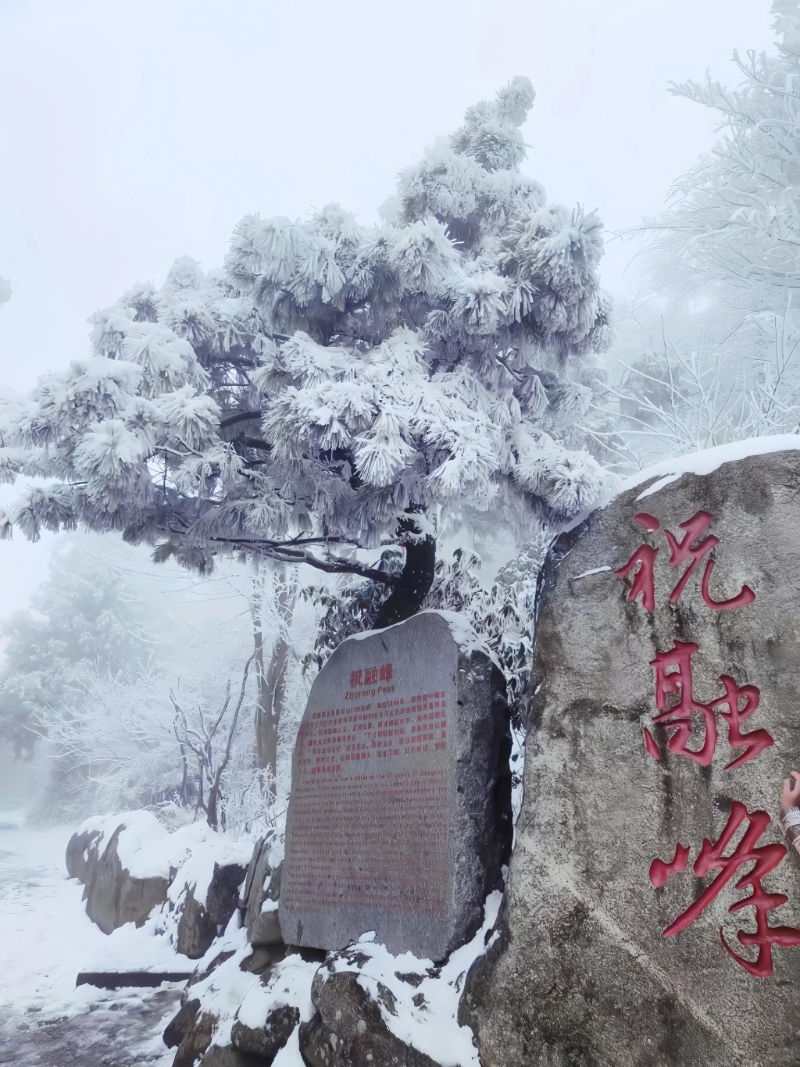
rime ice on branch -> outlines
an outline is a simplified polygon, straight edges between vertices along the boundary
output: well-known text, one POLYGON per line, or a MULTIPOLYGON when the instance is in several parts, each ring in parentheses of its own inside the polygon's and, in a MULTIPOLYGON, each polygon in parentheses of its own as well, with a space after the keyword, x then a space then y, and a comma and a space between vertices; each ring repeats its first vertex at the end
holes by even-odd
POLYGON ((236 228, 224 269, 205 272, 189 258, 176 261, 161 289, 138 284, 92 320, 92 355, 41 381, 30 400, 3 410, 0 476, 10 482, 20 475, 46 479, 3 515, 0 535, 9 536, 13 526, 35 540, 43 529, 120 530, 128 541, 157 545, 157 555, 206 572, 219 551, 254 552, 287 562, 308 562, 330 572, 360 573, 400 591, 384 623, 417 610, 433 579, 434 511, 443 524, 459 522, 467 510, 503 506, 530 530, 532 513, 559 523, 597 500, 604 479, 581 430, 598 370, 593 357, 607 345, 609 305, 597 282, 603 246, 598 217, 547 204, 542 186, 519 169, 526 152, 520 128, 534 100, 526 78, 516 78, 495 97, 468 109, 463 126, 402 175, 391 216, 379 227, 364 226, 336 204, 305 221, 247 216, 236 228), (337 544, 372 548, 389 539, 405 547, 406 565, 402 578, 360 564, 352 553, 335 555, 337 544))

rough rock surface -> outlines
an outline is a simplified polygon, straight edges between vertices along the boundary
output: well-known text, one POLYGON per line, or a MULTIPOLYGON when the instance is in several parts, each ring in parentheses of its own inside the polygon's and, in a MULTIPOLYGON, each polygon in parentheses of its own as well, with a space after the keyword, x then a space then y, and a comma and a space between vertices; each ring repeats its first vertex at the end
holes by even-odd
POLYGON ((272 1009, 266 1019, 264 1025, 256 1028, 248 1026, 238 1019, 234 1022, 231 1033, 231 1039, 236 1048, 243 1052, 257 1056, 263 1061, 269 1064, 286 1044, 300 1020, 299 1008, 288 1005, 283 1005, 272 1009))
POLYGON ((210 1013, 204 1012, 197 1017, 185 1033, 177 1049, 173 1063, 173 1067, 194 1067, 209 1048, 218 1022, 217 1017, 210 1013))
POLYGON ((279 864, 273 871, 267 867, 260 875, 257 869, 245 917, 249 943, 255 947, 269 947, 283 944, 283 939, 279 920, 278 909, 283 865, 279 864))
MULTIPOLYGON (((782 778, 800 761, 800 462, 796 451, 728 462, 706 476, 686 474, 641 499, 644 485, 623 495, 556 543, 544 568, 536 640, 533 714, 524 777, 525 794, 512 861, 502 936, 469 978, 461 1015, 476 1030, 483 1067, 594 1065, 735 1067, 797 1064, 800 1020, 800 947, 761 946, 761 965, 773 975, 754 978, 720 943, 720 930, 732 952, 754 965, 759 951, 738 939, 738 932, 756 929, 753 905, 730 911, 753 890, 735 885, 753 866, 694 867, 704 838, 715 845, 740 804, 773 817, 756 843, 758 847, 783 841, 775 821, 782 778), (726 704, 711 707, 724 691, 722 675, 760 689, 760 704, 740 726, 742 734, 765 729, 774 744, 730 770, 725 767, 749 750, 731 746, 735 718, 726 704), (655 658, 681 648, 676 642, 699 646, 681 669, 675 661, 664 679, 666 711, 693 691, 695 711, 681 713, 692 728, 685 746, 675 725, 657 723, 655 658), (696 528, 685 549, 713 533, 721 542, 699 561, 684 589, 673 592, 692 558, 677 548, 671 564, 666 529, 681 543, 686 532, 679 527, 703 510, 714 518, 706 532, 696 528), (629 599, 634 575, 616 576, 643 543, 655 551, 653 611, 629 599), (727 883, 693 923, 668 938, 662 934, 723 873, 727 883), (684 870, 649 878, 653 860, 673 861, 678 843, 691 850, 684 870), (703 601, 703 573, 708 573, 707 597, 717 602, 738 596, 746 584, 757 595, 754 602, 720 610, 703 601)), ((788 854, 764 879, 764 888, 789 899, 762 917, 769 925, 800 928, 800 865, 788 854)), ((741 829, 725 853, 736 851, 741 829)))
POLYGON ((240 904, 243 914, 243 922, 249 933, 256 917, 260 912, 266 896, 272 873, 268 858, 271 846, 271 838, 263 838, 255 845, 253 855, 247 873, 240 904))
POLYGON ((425 611, 401 624, 342 642, 314 681, 295 750, 280 901, 280 924, 286 944, 338 950, 371 929, 388 949, 439 960, 468 939, 481 924, 485 896, 499 883, 502 864, 507 862, 511 837, 508 718, 502 676, 486 655, 476 650, 462 652, 449 628, 462 620, 425 611))
POLYGON ((199 998, 185 1001, 167 1026, 163 1034, 164 1044, 169 1048, 178 1047, 196 1023, 200 1004, 199 998))
POLYGON ((186 894, 181 904, 181 916, 178 924, 176 950, 192 959, 199 959, 204 955, 219 932, 226 926, 238 904, 238 892, 246 873, 245 868, 237 864, 215 865, 205 902, 195 900, 193 887, 187 887, 186 894))
POLYGON ((213 1046, 205 1054, 200 1062, 200 1067, 264 1067, 269 1061, 242 1052, 233 1046, 213 1046))
POLYGON ((403 1042, 390 1031, 383 1017, 382 1008, 390 1014, 396 1014, 394 998, 389 989, 378 982, 376 992, 380 1003, 360 984, 358 974, 351 972, 330 973, 321 967, 312 984, 312 1000, 317 1012, 311 1021, 300 1026, 300 1047, 303 1058, 308 1067, 439 1067, 432 1059, 403 1042))
POLYGON ((124 826, 119 826, 111 837, 96 863, 88 862, 85 872, 86 878, 84 893, 88 917, 98 925, 103 932, 108 934, 126 923, 131 922, 141 926, 154 907, 162 904, 167 900, 168 880, 160 877, 134 878, 122 866, 117 851, 117 841, 124 826))
POLYGON ((247 871, 240 905, 243 915, 243 922, 248 932, 248 939, 253 948, 280 946, 283 942, 277 907, 280 893, 282 870, 282 863, 277 865, 274 870, 270 866, 268 858, 272 843, 272 837, 266 837, 255 845, 253 855, 247 871))
POLYGON ((74 878, 85 884, 93 874, 99 858, 98 853, 98 843, 102 836, 100 831, 75 832, 68 843, 65 857, 66 867, 69 877, 74 878))

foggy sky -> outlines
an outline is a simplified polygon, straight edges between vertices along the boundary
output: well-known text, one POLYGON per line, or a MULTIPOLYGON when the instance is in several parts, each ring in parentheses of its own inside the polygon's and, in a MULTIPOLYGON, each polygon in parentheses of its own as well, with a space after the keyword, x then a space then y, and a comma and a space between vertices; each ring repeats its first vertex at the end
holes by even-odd
MULTIPOLYGON (((0 311, 0 385, 28 391, 38 376, 88 352, 86 318, 138 280, 161 281, 172 260, 187 253, 208 268, 221 264, 232 228, 246 212, 299 217, 336 200, 368 223, 394 187, 396 172, 419 159, 425 145, 458 126, 464 109, 518 74, 529 75, 538 93, 534 111, 523 131, 530 153, 524 168, 544 183, 550 199, 599 209, 608 231, 618 231, 659 210, 671 181, 713 145, 713 117, 703 108, 667 95, 667 82, 703 77, 706 69, 730 84, 739 80, 730 59, 733 50, 772 48, 769 0, 414 0, 391 4, 370 0, 8 0, 0 0, 0 274, 10 279, 15 295, 0 311)), ((0 543, 0 618, 23 603, 46 569, 47 542, 33 545, 0 543)), ((603 283, 619 292, 632 247, 609 237, 603 283)))

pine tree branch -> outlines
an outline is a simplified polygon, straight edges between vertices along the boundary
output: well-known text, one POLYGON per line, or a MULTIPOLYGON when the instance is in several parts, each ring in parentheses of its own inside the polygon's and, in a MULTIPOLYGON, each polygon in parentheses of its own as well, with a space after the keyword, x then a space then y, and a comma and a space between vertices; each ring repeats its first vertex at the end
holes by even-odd
POLYGON ((295 563, 304 563, 316 569, 333 574, 352 574, 393 587, 396 583, 396 577, 380 570, 362 565, 354 561, 330 556, 321 559, 306 552, 294 550, 291 546, 297 544, 329 543, 336 539, 322 538, 316 539, 310 538, 293 542, 279 542, 252 540, 238 538, 212 537, 210 541, 216 543, 225 543, 244 550, 255 551, 278 562, 295 563))
POLYGON ((259 411, 251 411, 247 410, 224 418, 220 421, 219 425, 221 429, 243 422, 262 418, 262 413, 259 411))

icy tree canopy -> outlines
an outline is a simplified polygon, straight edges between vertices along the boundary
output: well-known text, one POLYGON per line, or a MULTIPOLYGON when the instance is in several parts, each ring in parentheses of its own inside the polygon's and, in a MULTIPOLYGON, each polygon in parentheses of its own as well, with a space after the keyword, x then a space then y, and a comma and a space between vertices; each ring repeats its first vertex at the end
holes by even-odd
POLYGON ((42 529, 116 530, 200 570, 209 570, 215 552, 253 547, 281 559, 302 559, 312 542, 345 542, 367 547, 413 532, 429 536, 470 509, 516 508, 560 522, 596 501, 604 476, 584 446, 580 423, 590 405, 595 355, 609 343, 608 301, 597 284, 603 245, 598 217, 547 203, 542 185, 519 170, 526 152, 520 130, 535 97, 529 80, 517 77, 491 100, 468 108, 463 125, 400 176, 396 198, 378 226, 364 226, 335 203, 305 221, 250 215, 237 225, 223 269, 205 272, 190 258, 178 259, 161 288, 139 283, 92 319, 92 353, 42 380, 28 401, 4 409, 0 477, 11 482, 20 474, 44 479, 2 517, 1 535, 15 527, 34 540, 42 529))

